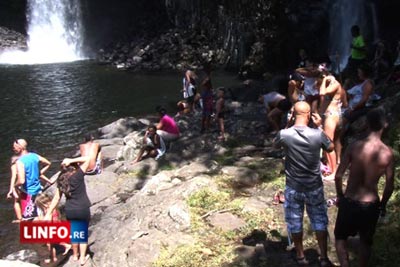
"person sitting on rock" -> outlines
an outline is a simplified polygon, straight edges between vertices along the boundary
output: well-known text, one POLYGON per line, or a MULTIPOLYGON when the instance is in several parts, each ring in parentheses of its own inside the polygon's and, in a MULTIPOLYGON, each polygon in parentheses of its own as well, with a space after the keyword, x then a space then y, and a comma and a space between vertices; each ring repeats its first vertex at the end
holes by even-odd
POLYGON ((182 100, 177 103, 177 105, 178 111, 176 115, 174 116, 177 117, 178 117, 182 115, 187 114, 189 113, 191 108, 190 107, 189 103, 185 100, 182 100))
POLYGON ((162 156, 165 153, 166 149, 165 144, 161 136, 157 134, 156 129, 157 128, 153 125, 149 126, 147 130, 143 139, 143 144, 136 158, 133 162, 133 163, 137 163, 143 159, 150 157, 155 158, 156 160, 162 156), (145 151, 147 153, 144 155, 145 151))
POLYGON ((178 127, 174 119, 166 114, 166 109, 159 106, 156 109, 159 115, 160 119, 159 123, 156 125, 157 133, 160 137, 162 137, 164 141, 169 142, 174 141, 178 139, 180 135, 180 132, 178 127))
POLYGON ((101 148, 100 144, 94 142, 94 137, 93 135, 89 133, 90 134, 86 134, 84 139, 84 143, 79 146, 81 156, 87 156, 90 158, 89 167, 85 174, 91 175, 100 174, 103 168, 102 163, 101 148))

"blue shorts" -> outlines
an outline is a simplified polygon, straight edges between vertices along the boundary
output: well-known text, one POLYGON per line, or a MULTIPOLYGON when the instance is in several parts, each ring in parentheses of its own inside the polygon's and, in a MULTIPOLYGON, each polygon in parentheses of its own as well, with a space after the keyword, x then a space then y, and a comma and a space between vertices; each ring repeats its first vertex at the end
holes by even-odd
POLYGON ((287 225, 289 233, 299 233, 303 231, 303 222, 304 206, 306 206, 306 210, 311 222, 311 226, 314 231, 326 231, 328 224, 327 207, 326 202, 324 196, 324 191, 322 186, 314 191, 304 192, 298 192, 291 188, 286 185, 285 194, 285 200, 284 204, 285 212, 285 218, 287 225))

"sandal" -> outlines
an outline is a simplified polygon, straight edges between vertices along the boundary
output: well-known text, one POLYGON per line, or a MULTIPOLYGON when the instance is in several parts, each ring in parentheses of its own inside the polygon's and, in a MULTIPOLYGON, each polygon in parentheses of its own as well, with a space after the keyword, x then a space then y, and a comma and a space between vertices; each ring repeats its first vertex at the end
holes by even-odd
POLYGON ((85 265, 90 258, 90 256, 88 253, 83 260, 84 261, 80 260, 80 266, 85 266, 85 265))
POLYGON ((295 260, 298 266, 307 266, 309 265, 309 261, 304 258, 306 257, 301 257, 303 258, 296 258, 295 260))
POLYGON ((284 193, 280 190, 274 194, 273 200, 273 204, 276 205, 283 203, 284 203, 285 200, 284 193))

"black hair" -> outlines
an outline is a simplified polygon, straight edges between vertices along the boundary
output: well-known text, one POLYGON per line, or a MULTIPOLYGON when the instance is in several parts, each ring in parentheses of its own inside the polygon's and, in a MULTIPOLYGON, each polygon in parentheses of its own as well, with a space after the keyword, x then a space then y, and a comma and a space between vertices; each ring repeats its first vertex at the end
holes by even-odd
POLYGON ((304 76, 296 72, 292 73, 289 77, 290 80, 293 80, 299 82, 303 81, 305 78, 304 76))
POLYGON ((162 115, 165 115, 166 113, 166 109, 165 108, 161 106, 157 106, 156 109, 156 111, 162 115))
POLYGON ((367 113, 367 119, 368 125, 371 131, 376 132, 382 130, 384 127, 385 129, 385 124, 387 123, 385 111, 383 108, 374 108, 367 113))
POLYGON ((372 77, 371 76, 373 72, 373 71, 372 67, 368 64, 363 64, 359 66, 358 65, 358 69, 359 69, 363 72, 364 76, 368 77, 372 77))
POLYGON ((149 125, 148 128, 148 130, 152 129, 156 131, 157 129, 155 125, 149 125))
POLYGON ((59 189, 61 193, 66 194, 64 195, 68 198, 71 197, 70 188, 70 182, 69 180, 72 175, 76 172, 76 167, 71 165, 70 166, 66 166, 62 165, 61 167, 61 171, 58 177, 57 182, 57 186, 59 189))
POLYGON ((351 28, 351 32, 353 32, 359 34, 360 32, 360 27, 357 25, 353 25, 351 28))
POLYGON ((88 142, 94 140, 94 137, 92 133, 87 133, 84 137, 85 142, 88 142))

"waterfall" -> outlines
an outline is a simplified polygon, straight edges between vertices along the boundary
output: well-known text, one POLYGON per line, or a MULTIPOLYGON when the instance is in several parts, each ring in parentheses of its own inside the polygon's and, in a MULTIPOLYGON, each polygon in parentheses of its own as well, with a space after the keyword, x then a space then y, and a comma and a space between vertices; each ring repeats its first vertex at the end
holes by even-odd
POLYGON ((336 72, 339 63, 341 71, 346 66, 348 58, 350 55, 350 46, 352 38, 350 30, 353 25, 357 25, 361 28, 361 33, 366 42, 367 48, 377 40, 378 36, 378 28, 375 7, 374 3, 369 0, 336 0, 331 2, 329 9, 330 21, 330 34, 329 49, 331 57, 336 66, 334 69, 336 72), (336 63, 336 55, 340 59, 336 63))
POLYGON ((80 9, 79 0, 28 0, 28 9, 27 13, 28 29, 28 51, 21 51, 11 50, 4 52, 0 55, 0 63, 13 64, 38 64, 62 62, 68 62, 85 59, 81 51, 82 47, 80 9))

